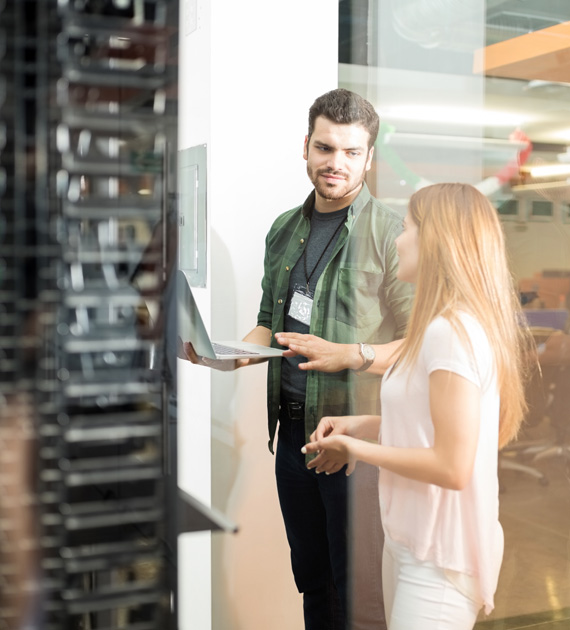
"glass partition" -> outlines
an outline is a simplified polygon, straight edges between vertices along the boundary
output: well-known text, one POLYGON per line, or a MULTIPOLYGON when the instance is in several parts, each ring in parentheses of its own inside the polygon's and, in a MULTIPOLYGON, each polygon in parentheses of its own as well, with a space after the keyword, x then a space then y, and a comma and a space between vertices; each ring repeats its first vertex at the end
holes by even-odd
POLYGON ((375 195, 404 214, 411 192, 431 182, 458 181, 473 183, 493 201, 505 229, 512 268, 522 302, 536 341, 543 374, 528 387, 529 412, 518 441, 500 453, 500 515, 505 534, 505 555, 493 613, 487 617, 481 616, 476 628, 513 629, 535 627, 550 630, 570 627, 570 572, 568 537, 570 529, 570 399, 570 327, 568 317, 570 302, 570 120, 568 116, 570 77, 567 60, 570 53, 570 6, 565 1, 476 0, 470 3, 457 0, 345 0, 340 2, 339 86, 357 91, 375 104, 382 121, 373 167, 367 183, 375 195))

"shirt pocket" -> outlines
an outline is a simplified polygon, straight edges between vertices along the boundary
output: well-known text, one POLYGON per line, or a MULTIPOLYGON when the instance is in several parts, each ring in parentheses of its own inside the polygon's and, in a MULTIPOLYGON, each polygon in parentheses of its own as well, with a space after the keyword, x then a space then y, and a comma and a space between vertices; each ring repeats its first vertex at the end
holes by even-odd
POLYGON ((375 323, 378 327, 382 320, 382 309, 380 303, 380 293, 384 275, 381 271, 364 266, 354 265, 350 266, 340 266, 339 271, 337 293, 337 303, 336 320, 355 328, 363 328, 375 323))

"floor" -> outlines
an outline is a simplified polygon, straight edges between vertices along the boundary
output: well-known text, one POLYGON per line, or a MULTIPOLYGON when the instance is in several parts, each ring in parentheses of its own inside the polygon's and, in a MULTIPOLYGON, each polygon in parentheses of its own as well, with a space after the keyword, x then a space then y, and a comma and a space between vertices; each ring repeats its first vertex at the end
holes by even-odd
MULTIPOLYGON (((524 472, 501 469, 500 513, 505 535, 505 554, 495 602, 496 607, 491 615, 477 623, 476 630, 570 630, 570 459, 560 455, 553 455, 534 464, 548 479, 547 486, 524 472)), ((549 437, 549 426, 535 429, 535 437, 549 437)), ((531 463, 531 458, 518 455, 516 460, 531 463)))

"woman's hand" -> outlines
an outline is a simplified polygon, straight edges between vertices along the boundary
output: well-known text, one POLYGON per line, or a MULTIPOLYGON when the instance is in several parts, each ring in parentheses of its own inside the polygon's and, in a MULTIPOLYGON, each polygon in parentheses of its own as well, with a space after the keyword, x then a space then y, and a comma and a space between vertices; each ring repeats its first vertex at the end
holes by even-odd
POLYGON ((352 455, 351 447, 354 439, 346 435, 336 434, 313 441, 304 446, 301 450, 306 454, 317 453, 317 456, 307 464, 307 469, 315 469, 317 473, 333 474, 339 471, 346 465, 346 476, 350 475, 354 470, 356 464, 356 460, 352 455))
POLYGON ((380 424, 381 420, 380 416, 364 415, 359 416, 326 416, 321 419, 316 429, 310 436, 310 441, 315 442, 324 438, 339 435, 344 435, 356 438, 377 441, 379 433, 380 424))
POLYGON ((351 431, 352 425, 356 417, 350 416, 325 416, 320 421, 316 429, 310 436, 310 441, 313 442, 335 435, 351 435, 351 431))
POLYGON ((316 454, 315 458, 310 461, 307 466, 310 469, 316 469, 317 474, 323 472, 330 474, 340 471, 346 465, 346 475, 350 475, 353 471, 357 462, 356 452, 359 444, 364 439, 377 440, 381 418, 377 416, 363 415, 365 416, 326 416, 322 418, 317 427, 310 437, 310 442, 301 449, 304 454, 316 454))

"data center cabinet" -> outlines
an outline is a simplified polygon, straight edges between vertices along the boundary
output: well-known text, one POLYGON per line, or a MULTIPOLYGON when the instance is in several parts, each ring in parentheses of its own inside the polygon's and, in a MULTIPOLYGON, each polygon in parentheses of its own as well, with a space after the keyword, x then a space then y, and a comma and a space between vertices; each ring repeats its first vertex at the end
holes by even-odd
POLYGON ((162 630, 176 627, 176 537, 179 527, 175 453, 176 437, 175 355, 166 333, 173 322, 169 305, 171 269, 176 263, 176 168, 178 1, 171 0, 0 0, 0 479, 0 628, 162 630))

